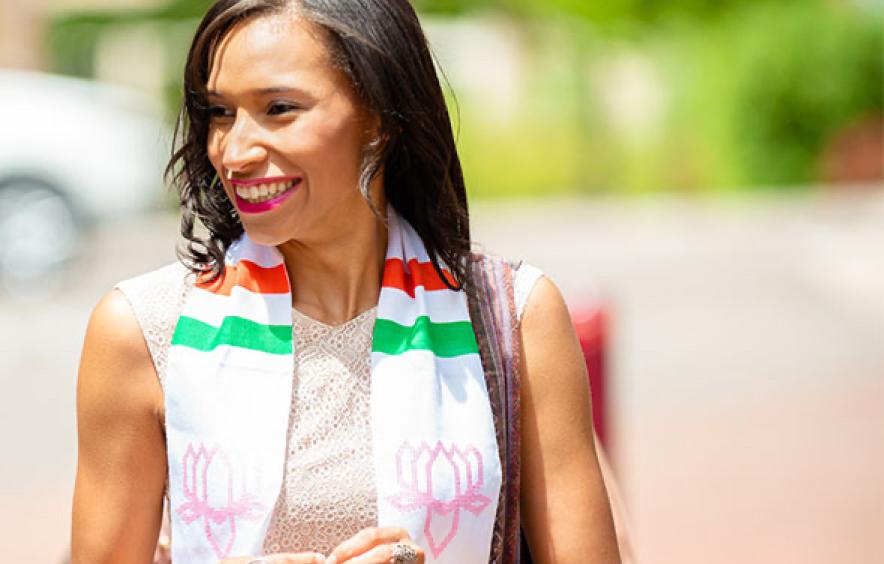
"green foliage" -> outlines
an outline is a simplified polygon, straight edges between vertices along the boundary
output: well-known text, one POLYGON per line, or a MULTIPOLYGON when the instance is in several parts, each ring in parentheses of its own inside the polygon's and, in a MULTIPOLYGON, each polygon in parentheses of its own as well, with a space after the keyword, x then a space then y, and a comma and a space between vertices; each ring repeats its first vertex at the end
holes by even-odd
POLYGON ((746 6, 701 25, 682 18, 668 20, 633 46, 661 70, 668 93, 668 117, 662 137, 652 145, 630 149, 615 145, 618 162, 612 178, 621 191, 669 190, 694 191, 741 189, 753 185, 773 189, 817 182, 821 152, 834 135, 860 119, 884 115, 884 32, 879 18, 848 5, 834 5, 808 1, 787 1, 746 6))
MULTIPOLYGON (((634 23, 656 24, 664 20, 676 18, 686 18, 698 21, 716 17, 744 4, 747 0, 639 0, 612 0, 602 1, 580 0, 414 0, 414 4, 421 12, 448 15, 463 15, 472 12, 494 10, 529 17, 562 17, 587 21, 599 27, 624 30, 630 29, 634 23)), ((756 5, 775 0, 749 0, 756 5)))
POLYGON ((197 21, 206 9, 208 3, 203 0, 174 0, 166 4, 145 10, 124 9, 120 10, 109 9, 92 11, 77 12, 57 17, 49 22, 48 43, 47 47, 50 64, 54 71, 77 76, 89 77, 94 75, 93 63, 95 52, 101 33, 112 27, 130 25, 149 22, 168 24, 170 45, 180 47, 180 23, 194 29, 197 21))
MULTIPOLYGON (((822 0, 614 0, 603 2, 581 0, 415 0, 423 13, 448 16, 506 14, 520 38, 522 83, 517 86, 518 108, 514 117, 491 120, 468 95, 461 94, 458 142, 471 195, 489 197, 571 192, 587 193, 743 189, 746 185, 791 186, 814 181, 822 148, 838 131, 867 116, 884 115, 884 32, 879 11, 872 6, 822 0), (599 70, 626 52, 650 63, 663 85, 667 110, 659 132, 628 140, 610 124, 599 96, 599 70)), ((192 29, 206 6, 205 1, 175 0, 165 6, 141 12, 115 11, 69 15, 51 23, 49 51, 56 71, 90 77, 99 36, 110 27, 160 22, 170 75, 164 79, 170 116, 180 100, 180 72, 192 29)))
POLYGON ((818 160, 826 142, 842 129, 859 119, 884 115, 884 26, 874 18, 863 18, 853 11, 821 8, 798 11, 779 8, 753 13, 744 25, 747 33, 742 38, 742 57, 735 75, 735 103, 732 123, 740 158, 745 162, 745 181, 754 184, 777 184, 813 181, 817 172, 818 160))
MULTIPOLYGON (((456 124, 458 147, 471 197, 514 197, 530 195, 572 193, 605 184, 597 175, 603 169, 599 157, 602 151, 589 146, 594 140, 585 134, 591 127, 592 116, 582 116, 583 101, 581 83, 584 44, 575 36, 583 27, 562 26, 560 22, 543 21, 520 25, 520 45, 531 53, 520 64, 521 79, 515 87, 515 113, 505 116, 488 117, 488 101, 475 100, 466 92, 458 93, 460 102, 452 114, 459 117, 456 124)), ((487 61, 489 72, 493 72, 494 59, 487 61)))
POLYGON ((571 190, 593 192, 698 191, 740 189, 750 185, 791 186, 814 182, 822 148, 838 131, 864 116, 883 114, 884 29, 872 8, 817 0, 740 1, 683 0, 679 1, 625 0, 586 2, 581 0, 423 1, 424 9, 458 13, 469 10, 498 8, 526 17, 522 24, 535 50, 530 59, 543 61, 531 70, 534 82, 549 81, 541 67, 564 63, 575 79, 557 81, 552 89, 527 91, 523 114, 534 116, 539 99, 546 99, 558 107, 541 120, 523 120, 510 124, 485 124, 480 115, 465 115, 461 147, 468 179, 479 195, 571 190), (606 125, 594 81, 589 90, 580 87, 582 75, 589 80, 600 66, 624 51, 636 53, 659 69, 666 96, 667 111, 662 133, 637 143, 625 141, 606 125), (551 41, 542 21, 573 31, 584 26, 565 43, 551 41), (554 16, 570 14, 570 23, 554 16))

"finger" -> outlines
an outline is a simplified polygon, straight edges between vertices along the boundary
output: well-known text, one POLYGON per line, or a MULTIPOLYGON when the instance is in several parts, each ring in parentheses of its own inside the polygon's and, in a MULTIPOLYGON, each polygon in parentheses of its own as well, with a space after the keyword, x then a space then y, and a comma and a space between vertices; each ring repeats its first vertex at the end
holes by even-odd
POLYGON ((324 555, 317 553, 306 552, 304 553, 276 553, 268 555, 247 557, 239 557, 222 561, 218 564, 324 564, 326 559, 324 555))
MULTIPOLYGON (((393 552, 395 544, 401 544, 397 542, 393 544, 385 544, 377 546, 367 552, 346 561, 346 564, 389 564, 393 562, 393 552)), ((416 564, 423 564, 425 560, 423 551, 418 547, 410 543, 401 543, 407 544, 413 548, 417 554, 418 558, 416 564)))
POLYGON ((277 553, 263 558, 272 564, 324 564, 326 561, 326 557, 319 553, 277 553))
POLYGON ((392 544, 382 544, 375 547, 364 553, 354 557, 346 561, 346 564, 387 564, 392 562, 392 544))
POLYGON ((365 553, 379 545, 386 544, 392 544, 401 541, 411 541, 410 535, 405 529, 397 527, 378 527, 364 529, 335 548, 326 560, 324 564, 336 564, 345 562, 357 556, 365 553))

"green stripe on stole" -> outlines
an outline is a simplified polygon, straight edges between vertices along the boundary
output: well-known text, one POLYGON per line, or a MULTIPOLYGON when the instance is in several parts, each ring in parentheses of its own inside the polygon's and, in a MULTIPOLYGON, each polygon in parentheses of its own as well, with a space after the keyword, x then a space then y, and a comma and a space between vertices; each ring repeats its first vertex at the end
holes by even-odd
POLYGON ((388 319, 376 318, 373 334, 372 351, 393 355, 399 355, 411 350, 427 350, 432 352, 438 357, 447 358, 478 353, 478 347, 472 325, 469 321, 440 323, 433 323, 426 315, 417 318, 413 326, 404 326, 388 319))
POLYGON ((183 346, 202 351, 211 351, 220 346, 228 345, 278 355, 292 354, 292 328, 286 325, 265 325, 241 317, 231 316, 225 317, 220 328, 187 316, 180 316, 171 344, 183 346))

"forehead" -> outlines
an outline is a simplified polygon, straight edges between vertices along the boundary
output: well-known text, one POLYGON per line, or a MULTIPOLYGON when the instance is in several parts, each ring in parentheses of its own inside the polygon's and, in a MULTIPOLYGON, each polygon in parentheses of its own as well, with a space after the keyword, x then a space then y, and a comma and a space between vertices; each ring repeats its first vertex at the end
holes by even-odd
POLYGON ((281 79, 299 79, 316 80, 323 77, 333 81, 337 79, 338 71, 333 67, 320 31, 315 25, 292 13, 285 13, 252 18, 236 25, 223 37, 215 51, 208 84, 208 89, 222 92, 235 91, 281 79))

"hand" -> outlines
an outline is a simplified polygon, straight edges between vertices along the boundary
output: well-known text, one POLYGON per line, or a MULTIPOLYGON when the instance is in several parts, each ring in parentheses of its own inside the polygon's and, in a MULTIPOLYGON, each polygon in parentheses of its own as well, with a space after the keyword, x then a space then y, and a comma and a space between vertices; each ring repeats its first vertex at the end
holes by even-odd
POLYGON ((417 554, 416 564, 424 564, 425 560, 424 551, 413 543, 408 533, 404 529, 393 527, 382 527, 378 528, 366 528, 342 543, 332 551, 331 555, 325 560, 325 564, 389 564, 394 562, 392 552, 395 545, 400 543, 410 545, 417 554))
POLYGON ((256 560, 260 562, 262 560, 272 564, 324 564, 326 560, 325 556, 318 553, 307 552, 303 553, 277 553, 269 555, 227 558, 217 564, 248 564, 256 560))

